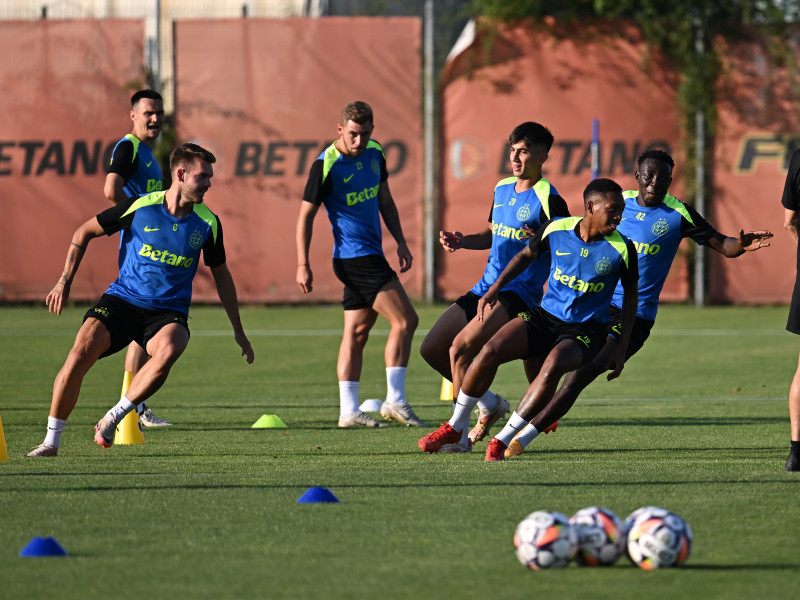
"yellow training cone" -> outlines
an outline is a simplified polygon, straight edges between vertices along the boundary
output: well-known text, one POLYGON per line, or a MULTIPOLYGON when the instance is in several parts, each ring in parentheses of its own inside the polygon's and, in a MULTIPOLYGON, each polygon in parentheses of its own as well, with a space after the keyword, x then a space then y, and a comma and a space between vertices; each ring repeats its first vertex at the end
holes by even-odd
POLYGON ((117 425, 114 440, 114 444, 131 445, 144 443, 144 438, 141 424, 137 412, 133 410, 125 416, 122 422, 117 425))
POLYGON ((2 424, 2 420, 0 417, 0 462, 8 462, 8 457, 6 444, 2 424))
POLYGON ((122 386, 120 398, 121 400, 125 395, 130 385, 132 378, 132 372, 126 370, 124 373, 122 386))
POLYGON ((445 378, 443 378, 440 395, 440 400, 443 401, 453 402, 453 383, 445 378))
POLYGON ((269 415, 265 414, 256 421, 252 426, 252 428, 269 428, 288 429, 287 425, 276 415, 269 415))

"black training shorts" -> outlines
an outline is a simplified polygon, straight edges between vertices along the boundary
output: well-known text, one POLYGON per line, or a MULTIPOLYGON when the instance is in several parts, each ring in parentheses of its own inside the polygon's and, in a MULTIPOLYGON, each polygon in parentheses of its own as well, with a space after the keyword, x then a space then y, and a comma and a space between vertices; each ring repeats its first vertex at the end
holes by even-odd
POLYGON ((333 269, 336 276, 345 285, 342 302, 344 310, 353 310, 365 308, 371 308, 379 291, 389 282, 398 280, 397 274, 393 271, 384 257, 379 255, 369 255, 360 257, 344 259, 333 258, 333 269))
POLYGON ((569 323, 562 321, 540 307, 535 307, 519 315, 526 323, 528 338, 528 353, 525 358, 537 357, 543 359, 559 342, 570 339, 575 340, 582 351, 584 359, 583 364, 589 364, 605 345, 608 328, 607 324, 592 321, 579 323, 569 323))
MULTIPOLYGON (((515 292, 509 291, 501 291, 498 295, 498 302, 505 308, 511 320, 528 309, 524 302, 515 292)), ((472 321, 477 314, 477 307, 480 296, 470 291, 455 300, 455 304, 462 308, 466 315, 468 321, 472 321)))
POLYGON ((171 323, 178 323, 189 331, 187 316, 177 311, 144 309, 133 305, 116 296, 104 293, 97 304, 86 312, 83 320, 94 318, 102 322, 110 332, 111 340, 111 346, 100 358, 109 356, 128 346, 131 342, 135 341, 144 349, 148 341, 165 326, 171 323))
MULTIPOLYGON (((655 321, 641 318, 636 316, 626 352, 626 360, 635 354, 642 347, 649 336, 655 321)), ((611 305, 609 309, 609 313, 611 320, 608 331, 608 336, 613 338, 618 344, 621 337, 621 309, 611 305)))

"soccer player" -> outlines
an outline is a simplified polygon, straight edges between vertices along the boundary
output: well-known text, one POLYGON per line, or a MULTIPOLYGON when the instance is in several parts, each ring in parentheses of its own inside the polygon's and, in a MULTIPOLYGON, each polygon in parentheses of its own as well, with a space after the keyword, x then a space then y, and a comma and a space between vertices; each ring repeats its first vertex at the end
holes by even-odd
MULTIPOLYGON (((103 190, 106 198, 115 204, 163 189, 162 173, 158 161, 153 152, 153 146, 162 129, 164 120, 163 100, 159 93, 150 89, 136 91, 131 98, 130 118, 133 124, 131 132, 118 141, 113 150, 103 190)), ((125 361, 125 371, 133 376, 149 358, 143 348, 134 342, 128 348, 125 361)), ((160 427, 173 425, 170 421, 158 417, 143 402, 137 406, 140 422, 147 427, 160 427)))
POLYGON ((96 305, 87 311, 73 346, 55 380, 46 437, 43 443, 25 456, 32 457, 56 456, 65 424, 78 399, 83 378, 97 360, 115 353, 135 341, 145 348, 150 358, 133 378, 125 395, 95 426, 94 441, 106 449, 113 444, 116 427, 128 413, 158 390, 166 380, 172 366, 184 351, 189 341, 188 316, 193 281, 201 254, 212 273, 220 299, 232 325, 235 340, 249 363, 254 361, 254 353, 241 325, 234 281, 227 266, 220 220, 203 203, 205 194, 210 187, 215 157, 203 147, 188 143, 175 148, 170 161, 172 184, 168 190, 126 200, 102 212, 79 227, 73 235, 62 276, 46 298, 49 311, 59 315, 69 296, 70 287, 89 242, 96 237, 122 232, 119 261, 119 275, 96 305))
MULTIPOLYGON (((800 226, 800 149, 791 156, 785 183, 782 202, 785 211, 784 226, 797 245, 800 226)), ((800 359, 792 381, 789 393, 790 439, 790 452, 785 464, 785 471, 800 471, 800 359)), ((800 334, 800 274, 797 274, 795 282, 786 329, 795 334, 800 334)), ((800 273, 800 246, 798 246, 796 264, 800 273)))
MULTIPOLYGON (((500 291, 498 304, 486 310, 483 321, 476 318, 478 301, 510 260, 525 246, 530 235, 550 218, 570 216, 566 202, 542 175, 542 169, 554 140, 552 133, 543 124, 527 121, 515 127, 509 136, 511 166, 513 177, 504 178, 496 184, 489 214, 489 226, 477 233, 465 235, 457 231, 440 231, 440 242, 448 253, 460 249, 481 250, 490 249, 487 265, 481 279, 442 314, 419 347, 422 357, 445 378, 453 382, 453 389, 458 390, 468 367, 474 357, 495 332, 512 318, 541 301, 543 284, 548 275, 548 256, 538 261, 500 291)), ((457 427, 463 434, 459 443, 447 446, 444 452, 470 452, 472 442, 481 439, 493 424, 511 410, 508 401, 488 390, 478 402, 480 412, 477 426, 467 434, 467 427, 457 427)))
POLYGON ((411 268, 412 256, 404 237, 397 209, 389 188, 385 157, 381 145, 371 138, 374 127, 372 109, 366 102, 356 101, 345 105, 337 127, 338 139, 327 148, 312 165, 298 216, 296 235, 297 253, 296 282, 305 294, 313 290, 313 275, 308 257, 314 219, 321 204, 325 205, 334 234, 333 271, 343 284, 344 331, 337 362, 340 398, 339 427, 373 427, 386 426, 360 410, 358 399, 364 347, 379 314, 390 322, 390 331, 385 349, 387 396, 381 408, 382 418, 416 426, 425 426, 405 399, 405 379, 413 335, 418 323, 418 317, 403 287, 384 256, 382 247, 381 218, 396 242, 401 273, 411 268))
MULTIPOLYGON (((668 194, 675 162, 669 154, 659 149, 650 149, 639 155, 634 176, 639 189, 624 191, 625 207, 618 231, 632 240, 637 249, 639 272, 637 313, 626 354, 626 361, 643 346, 655 322, 660 294, 681 240, 687 236, 699 244, 707 245, 729 259, 770 245, 767 240, 773 236, 769 231, 763 230, 744 233, 741 229, 737 237, 728 237, 718 232, 692 207, 668 194)), ((569 374, 552 400, 533 417, 531 423, 507 446, 506 457, 519 455, 541 430, 548 427, 567 413, 585 387, 606 370, 609 359, 618 350, 623 292, 619 284, 610 303, 611 325, 605 347, 592 362, 569 374)))

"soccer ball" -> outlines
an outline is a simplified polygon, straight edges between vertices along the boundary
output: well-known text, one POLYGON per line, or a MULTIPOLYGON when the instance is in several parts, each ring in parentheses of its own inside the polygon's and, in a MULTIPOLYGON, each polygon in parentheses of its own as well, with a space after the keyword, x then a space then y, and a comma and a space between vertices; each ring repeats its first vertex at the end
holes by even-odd
POLYGON ((576 529, 565 515, 554 511, 536 511, 525 517, 517 526, 514 536, 514 542, 517 557, 522 564, 534 570, 567 566, 576 553, 578 545, 578 537, 576 529))
POLYGON ((594 506, 579 510, 570 519, 570 523, 576 527, 578 536, 578 549, 575 557, 577 564, 585 566, 606 566, 614 564, 625 551, 626 537, 626 530, 623 522, 616 514, 606 508, 594 506))
POLYGON ((648 507, 650 510, 645 510, 632 519, 627 535, 627 551, 630 558, 635 564, 644 569, 648 570, 678 566, 685 562, 690 555, 693 538, 691 528, 681 517, 674 513, 662 509, 652 510, 655 507, 648 507))

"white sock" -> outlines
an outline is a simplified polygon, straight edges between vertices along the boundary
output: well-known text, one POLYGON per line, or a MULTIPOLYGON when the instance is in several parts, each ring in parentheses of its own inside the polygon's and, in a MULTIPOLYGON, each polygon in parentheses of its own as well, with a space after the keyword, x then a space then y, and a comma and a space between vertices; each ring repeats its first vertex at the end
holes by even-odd
POLYGON ((516 437, 517 440, 521 445, 524 450, 539 434, 539 432, 536 427, 529 423, 516 437))
POLYGON ((60 445, 60 440, 67 421, 53 417, 48 416, 48 422, 47 433, 44 442, 58 448, 60 445))
POLYGON ((118 403, 107 412, 104 418, 110 418, 115 424, 119 424, 129 412, 134 411, 137 406, 128 400, 127 396, 123 396, 118 403))
POLYGON ((462 438, 469 426, 470 415, 472 411, 477 404, 480 398, 469 396, 460 389, 454 409, 453 417, 448 422, 453 429, 462 433, 462 438))
POLYGON ((358 402, 359 392, 359 381, 339 381, 340 407, 340 417, 348 417, 360 411, 358 402))
POLYGON ((507 446, 511 441, 529 422, 528 420, 522 417, 515 411, 511 415, 507 423, 503 429, 495 438, 497 439, 507 446))
POLYGON ((136 411, 139 416, 141 416, 144 412, 146 410, 146 406, 145 402, 143 402, 138 405, 136 405, 136 411))
POLYGON ((478 407, 484 411, 491 411, 495 409, 499 404, 499 400, 497 396, 491 390, 487 390, 487 392, 482 396, 478 402, 478 407))
POLYGON ((406 402, 405 389, 406 367, 386 367, 387 389, 386 402, 392 404, 402 404, 406 402))

